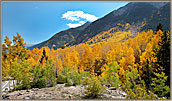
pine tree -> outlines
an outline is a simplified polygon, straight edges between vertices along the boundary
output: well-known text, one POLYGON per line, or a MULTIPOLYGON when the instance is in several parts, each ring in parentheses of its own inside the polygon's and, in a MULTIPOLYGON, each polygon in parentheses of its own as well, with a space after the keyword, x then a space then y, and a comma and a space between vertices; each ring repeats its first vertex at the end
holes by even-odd
POLYGON ((158 24, 156 28, 156 32, 160 30, 163 31, 163 26, 160 22, 160 24, 158 24))
POLYGON ((170 94, 170 89, 168 85, 165 84, 166 80, 167 82, 167 77, 169 76, 165 76, 165 73, 163 71, 163 67, 159 67, 159 71, 157 72, 153 72, 155 76, 156 77, 152 78, 151 88, 153 89, 150 89, 152 92, 156 94, 160 97, 164 97, 165 96, 169 98, 170 97, 169 92, 170 94))
POLYGON ((46 56, 46 52, 44 47, 42 54, 42 56, 40 62, 42 64, 44 64, 43 60, 44 62, 44 58, 46 62, 48 60, 48 56, 46 56))

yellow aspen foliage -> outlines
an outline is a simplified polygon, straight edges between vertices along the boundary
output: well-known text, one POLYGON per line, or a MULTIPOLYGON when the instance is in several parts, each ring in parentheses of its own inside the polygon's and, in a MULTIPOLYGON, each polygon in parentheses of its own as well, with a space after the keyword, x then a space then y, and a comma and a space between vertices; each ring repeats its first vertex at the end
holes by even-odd
POLYGON ((79 59, 79 55, 77 51, 75 50, 70 51, 72 52, 66 52, 65 56, 64 57, 64 66, 68 67, 69 69, 73 69, 77 70, 78 69, 79 61, 80 63, 79 59))
POLYGON ((73 67, 73 69, 77 70, 80 62, 79 60, 80 60, 79 54, 76 50, 72 50, 71 55, 71 60, 73 67))
POLYGON ((95 59, 99 59, 101 56, 101 47, 99 43, 95 45, 94 44, 92 51, 93 54, 91 55, 94 55, 95 59))
POLYGON ((164 33, 160 30, 157 32, 158 33, 154 35, 151 41, 151 43, 154 50, 155 48, 156 52, 159 48, 159 47, 158 43, 162 41, 161 39, 161 35, 164 33))
POLYGON ((8 75, 10 72, 10 61, 6 59, 5 60, 3 55, 2 57, 2 61, 3 59, 2 64, 2 80, 6 80, 8 76, 8 75))
POLYGON ((4 44, 2 46, 2 69, 3 73, 2 74, 3 78, 2 76, 3 79, 7 78, 11 76, 12 77, 11 73, 11 69, 12 63, 15 59, 16 57, 18 60, 17 62, 19 63, 23 61, 27 58, 27 53, 26 46, 25 48, 26 43, 24 43, 24 39, 20 37, 22 36, 19 35, 19 33, 17 33, 17 36, 13 36, 13 41, 10 41, 8 37, 6 35, 6 38, 4 40, 4 44))
POLYGON ((28 61, 32 68, 34 68, 34 67, 37 63, 32 57, 28 59, 28 61))
POLYGON ((60 73, 61 73, 61 72, 63 69, 63 65, 61 59, 57 59, 57 62, 56 66, 57 64, 57 69, 58 71, 56 72, 60 73))
POLYGON ((42 55, 42 51, 37 48, 35 50, 35 48, 32 50, 33 51, 28 53, 29 57, 27 58, 33 58, 36 63, 37 64, 38 64, 40 59, 42 55))
POLYGON ((94 64, 94 59, 93 55, 90 54, 92 54, 92 50, 91 47, 89 47, 88 43, 85 48, 85 50, 83 54, 82 55, 81 64, 80 64, 83 70, 89 71, 93 72, 93 68, 92 68, 94 64))
POLYGON ((122 60, 120 60, 120 66, 123 67, 125 68, 123 69, 127 69, 129 65, 130 66, 131 66, 135 64, 135 61, 134 52, 132 48, 129 48, 126 54, 126 57, 122 57, 122 60))
POLYGON ((56 62, 54 61, 57 57, 56 56, 56 52, 53 47, 50 51, 50 58, 54 59, 53 60, 53 62, 56 62))
POLYGON ((125 71, 123 67, 120 67, 119 70, 119 76, 122 82, 124 82, 124 77, 123 77, 125 73, 125 71))
POLYGON ((148 43, 146 48, 145 51, 145 53, 144 51, 141 57, 140 55, 140 61, 143 66, 146 62, 148 58, 149 61, 155 62, 155 59, 157 59, 153 57, 153 53, 154 55, 152 44, 148 43))

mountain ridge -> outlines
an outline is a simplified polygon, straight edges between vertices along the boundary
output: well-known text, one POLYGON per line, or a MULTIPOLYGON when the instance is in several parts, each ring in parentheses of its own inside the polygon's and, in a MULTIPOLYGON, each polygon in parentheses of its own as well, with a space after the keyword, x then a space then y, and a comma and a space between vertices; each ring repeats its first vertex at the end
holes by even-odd
POLYGON ((81 26, 74 28, 67 29, 59 32, 57 33, 47 40, 33 46, 26 48, 32 50, 34 48, 40 48, 46 46, 50 47, 48 48, 52 48, 52 47, 56 49, 56 48, 60 48, 62 46, 66 44, 72 40, 74 40, 74 38, 78 33, 86 28, 90 23, 91 22, 87 22, 81 26), (57 40, 61 42, 59 43, 57 43, 57 40), (62 42, 65 40, 67 40, 67 42, 62 42))
MULTIPOLYGON (((84 43, 85 42, 89 39, 102 32, 109 30, 109 29, 114 27, 118 24, 124 24, 129 23, 130 25, 134 25, 139 26, 144 22, 146 21, 147 22, 145 26, 141 30, 141 31, 150 29, 152 25, 151 24, 155 21, 151 19, 151 16, 160 18, 160 17, 156 15, 156 12, 161 9, 166 5, 170 3, 166 2, 131 2, 120 8, 111 12, 103 17, 93 22, 92 23, 88 22, 81 26, 75 28, 71 28, 66 30, 61 31, 57 33, 49 39, 33 46, 32 46, 27 49, 40 48, 46 46, 47 46, 50 48, 60 48, 60 47, 65 45, 69 46, 76 45, 80 43, 84 43), (148 27, 147 29, 145 28, 147 26, 148 27), (52 46, 56 45, 55 46, 55 47, 52 46)), ((137 30, 137 26, 135 29, 137 30)), ((168 7, 165 8, 169 8, 169 5, 168 7)))
MULTIPOLYGON (((118 9, 111 12, 105 16, 97 20, 90 24, 91 25, 87 27, 86 30, 84 30, 78 34, 78 37, 76 37, 76 41, 71 43, 71 45, 75 45, 80 43, 85 42, 89 39, 88 38, 94 37, 95 35, 101 32, 106 31, 113 27, 115 27, 118 23, 123 24, 127 23, 132 24, 133 22, 137 24, 138 23, 140 23, 146 19, 154 12, 159 9, 156 8, 158 7, 154 7, 154 5, 152 3, 150 4, 146 2, 132 2, 125 5, 126 6, 121 7, 118 9)), ((162 4, 159 8, 163 6, 162 4)))

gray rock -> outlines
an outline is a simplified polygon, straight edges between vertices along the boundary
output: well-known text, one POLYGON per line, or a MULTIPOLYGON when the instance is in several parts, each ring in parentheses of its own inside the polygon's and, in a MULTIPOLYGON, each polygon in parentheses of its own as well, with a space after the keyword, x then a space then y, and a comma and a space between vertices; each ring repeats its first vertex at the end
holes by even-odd
POLYGON ((18 95, 19 92, 17 91, 13 91, 15 92, 12 92, 6 95, 11 96, 18 95))
POLYGON ((30 97, 28 96, 23 99, 30 99, 30 97))
POLYGON ((68 88, 72 89, 76 89, 76 87, 75 86, 71 86, 68 88))

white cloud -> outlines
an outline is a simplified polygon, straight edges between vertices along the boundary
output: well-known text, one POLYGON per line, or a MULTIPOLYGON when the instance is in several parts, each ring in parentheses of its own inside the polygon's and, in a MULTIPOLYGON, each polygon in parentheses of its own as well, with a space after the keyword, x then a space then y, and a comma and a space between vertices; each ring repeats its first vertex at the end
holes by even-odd
POLYGON ((78 22, 81 24, 85 24, 87 22, 83 21, 78 22))
POLYGON ((74 24, 70 23, 68 24, 67 24, 70 28, 74 28, 82 25, 83 24, 77 23, 74 24))
POLYGON ((79 23, 72 24, 72 23, 67 24, 70 28, 74 28, 82 25, 86 23, 85 21, 79 21, 79 23))
POLYGON ((62 19, 63 18, 74 21, 79 21, 80 19, 84 19, 88 21, 94 21, 98 19, 99 18, 94 15, 89 14, 85 13, 82 11, 68 11, 62 15, 62 19))

